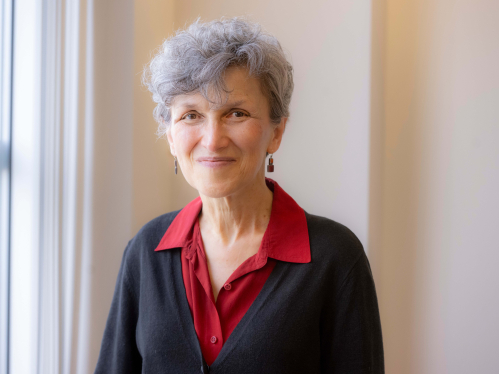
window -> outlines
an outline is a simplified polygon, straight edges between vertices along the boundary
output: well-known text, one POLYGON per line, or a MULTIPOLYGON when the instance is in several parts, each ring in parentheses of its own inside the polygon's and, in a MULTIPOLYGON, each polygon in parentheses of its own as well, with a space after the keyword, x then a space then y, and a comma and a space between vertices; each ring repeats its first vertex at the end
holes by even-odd
POLYGON ((9 247, 10 237, 9 233, 10 219, 10 198, 11 130, 12 74, 12 16, 12 0, 0 0, 0 373, 7 373, 8 368, 9 346, 9 272, 10 254, 9 247))

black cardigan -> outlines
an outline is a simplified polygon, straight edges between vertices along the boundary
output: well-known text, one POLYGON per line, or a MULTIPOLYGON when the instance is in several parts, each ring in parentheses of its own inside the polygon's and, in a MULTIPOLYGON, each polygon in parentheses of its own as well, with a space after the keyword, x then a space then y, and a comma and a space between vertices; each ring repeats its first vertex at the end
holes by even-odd
POLYGON ((278 262, 255 300, 227 340, 214 363, 209 367, 204 362, 191 315, 182 278, 180 248, 156 252, 154 250, 178 212, 172 212, 161 216, 146 224, 129 243, 125 250, 95 372, 96 374, 217 373, 237 374, 284 373, 343 373, 347 374, 384 373, 384 362, 380 320, 374 284, 369 264, 360 241, 348 228, 334 221, 306 213, 311 249, 311 262, 304 264, 278 262))

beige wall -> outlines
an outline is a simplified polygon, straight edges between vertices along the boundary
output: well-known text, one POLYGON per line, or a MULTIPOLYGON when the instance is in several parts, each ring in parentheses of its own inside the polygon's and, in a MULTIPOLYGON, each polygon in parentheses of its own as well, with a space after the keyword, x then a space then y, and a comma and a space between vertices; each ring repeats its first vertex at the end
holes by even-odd
POLYGON ((88 259, 84 258, 81 262, 91 261, 90 269, 83 265, 83 273, 88 271, 92 274, 89 298, 82 297, 83 302, 88 301, 89 305, 82 307, 80 334, 78 338, 88 343, 88 347, 79 347, 86 352, 79 353, 78 361, 89 359, 88 366, 79 362, 78 373, 82 374, 93 370, 99 353, 101 339, 110 305, 123 250, 130 237, 132 217, 132 164, 133 158, 132 147, 133 143, 132 122, 134 97, 132 88, 133 66, 133 2, 129 0, 109 0, 104 2, 95 0, 93 11, 93 54, 89 58, 93 59, 93 74, 93 113, 85 113, 93 116, 93 143, 87 146, 93 150, 92 181, 82 180, 83 184, 92 183, 92 223, 83 234, 85 241, 90 239, 91 254, 88 259))
POLYGON ((134 34, 134 74, 133 137, 134 141, 133 150, 134 157, 133 166, 133 212, 132 231, 133 235, 147 222, 153 218, 169 211, 182 208, 173 202, 172 182, 174 177, 173 168, 173 161, 166 140, 157 138, 155 134, 157 125, 152 116, 155 105, 148 90, 141 82, 142 77, 141 72, 157 48, 174 30, 174 10, 175 2, 171 0, 160 1, 150 0, 135 0, 134 34))
POLYGON ((499 2, 491 0, 460 1, 440 0, 387 0, 386 29, 384 112, 385 118, 383 193, 383 225, 378 286, 382 315, 388 373, 423 374, 460 373, 495 373, 499 365, 498 345, 499 327, 499 282, 497 274, 499 263, 499 246, 496 233, 499 223, 499 36, 499 2))

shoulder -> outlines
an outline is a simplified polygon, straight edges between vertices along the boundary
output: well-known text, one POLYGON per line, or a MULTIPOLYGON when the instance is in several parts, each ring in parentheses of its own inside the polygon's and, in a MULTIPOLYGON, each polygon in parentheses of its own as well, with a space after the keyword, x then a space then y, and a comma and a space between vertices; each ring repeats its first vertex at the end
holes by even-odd
POLYGON ((157 246, 168 228, 180 211, 181 210, 170 212, 159 216, 153 219, 144 225, 138 232, 133 239, 138 241, 145 242, 153 244, 157 246))
POLYGON ((347 227, 340 223, 330 219, 305 212, 308 228, 312 262, 321 267, 330 269, 335 268, 336 272, 347 272, 361 259, 366 257, 363 246, 357 236, 347 227))
POLYGON ((144 225, 130 241, 128 244, 124 254, 124 261, 130 262, 134 262, 139 260, 145 256, 151 256, 156 248, 170 225, 181 210, 178 210, 161 215, 153 219, 144 225))

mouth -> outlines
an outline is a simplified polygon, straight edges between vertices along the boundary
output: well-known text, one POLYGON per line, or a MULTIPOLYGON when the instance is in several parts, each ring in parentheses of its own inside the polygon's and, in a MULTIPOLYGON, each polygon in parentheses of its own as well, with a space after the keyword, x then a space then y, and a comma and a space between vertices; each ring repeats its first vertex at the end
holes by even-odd
POLYGON ((229 157, 200 157, 195 160, 200 164, 200 165, 211 168, 215 168, 227 166, 232 164, 236 162, 237 161, 233 158, 229 157))

